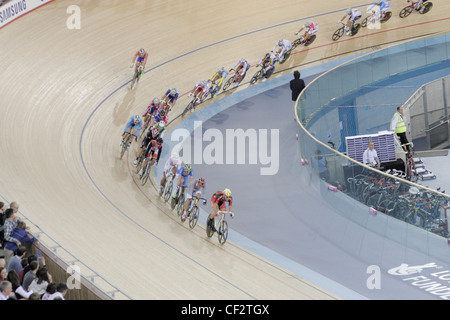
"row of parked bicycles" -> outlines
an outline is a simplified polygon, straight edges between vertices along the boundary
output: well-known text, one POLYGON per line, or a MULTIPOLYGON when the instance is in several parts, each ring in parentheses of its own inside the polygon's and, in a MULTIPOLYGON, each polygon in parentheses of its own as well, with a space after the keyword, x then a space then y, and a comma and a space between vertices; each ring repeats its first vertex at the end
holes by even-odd
POLYGON ((449 228, 447 216, 447 209, 450 214, 450 205, 447 198, 444 194, 445 190, 437 189, 437 193, 423 189, 420 190, 416 187, 400 181, 395 178, 395 176, 404 177, 404 172, 393 170, 388 170, 386 175, 375 172, 366 172, 347 179, 347 193, 359 201, 376 210, 403 221, 439 235, 448 238, 449 236, 449 228))

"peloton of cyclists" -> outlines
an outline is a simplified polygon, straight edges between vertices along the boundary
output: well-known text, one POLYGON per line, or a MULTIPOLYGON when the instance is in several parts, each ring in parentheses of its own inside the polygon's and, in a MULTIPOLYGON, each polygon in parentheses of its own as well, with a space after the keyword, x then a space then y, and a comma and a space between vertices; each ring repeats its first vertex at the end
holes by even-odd
POLYGON ((189 183, 189 185, 186 191, 186 195, 185 199, 184 210, 182 216, 182 221, 185 221, 187 216, 187 210, 188 210, 192 200, 193 196, 200 198, 202 194, 206 193, 205 180, 204 178, 199 178, 189 183))
POLYGON ((305 43, 309 40, 312 35, 316 33, 319 29, 319 25, 315 22, 311 21, 307 21, 304 25, 302 25, 300 29, 295 33, 297 35, 303 31, 304 29, 305 31, 303 35, 302 34, 303 39, 303 43, 305 43))
POLYGON ((352 8, 348 8, 346 14, 341 20, 338 21, 338 25, 339 24, 345 20, 348 16, 348 20, 344 27, 346 32, 346 35, 350 35, 354 26, 355 22, 361 18, 362 14, 359 10, 352 8))
POLYGON ((234 87, 237 87, 244 77, 245 77, 246 73, 250 67, 250 65, 248 61, 244 58, 242 58, 228 71, 230 71, 234 70, 238 76, 234 84, 234 87))
POLYGON ((215 218, 219 213, 217 212, 222 211, 226 211, 226 204, 228 201, 228 211, 233 219, 234 215, 232 209, 232 195, 230 189, 227 188, 222 191, 218 191, 212 195, 211 200, 211 204, 213 212, 209 215, 207 221, 207 225, 209 225, 212 230, 215 230, 215 218))
POLYGON ((278 46, 278 50, 276 52, 276 56, 278 61, 281 62, 285 59, 284 58, 285 53, 292 49, 292 45, 290 41, 286 39, 280 39, 275 45, 272 49, 271 52, 274 52, 277 48, 278 46))
POLYGON ((267 78, 272 74, 274 70, 274 66, 277 60, 276 56, 272 54, 268 53, 265 54, 265 55, 256 66, 257 67, 262 66, 264 71, 264 76, 267 78))
MULTIPOLYGON (((129 134, 130 134, 135 137, 136 142, 138 137, 139 137, 139 133, 142 128, 143 124, 143 122, 142 118, 138 115, 134 115, 129 119, 128 123, 127 123, 122 135, 122 140, 120 144, 121 147, 125 141, 125 140, 129 134)), ((127 148, 128 147, 129 149, 133 141, 132 137, 129 141, 127 148)))

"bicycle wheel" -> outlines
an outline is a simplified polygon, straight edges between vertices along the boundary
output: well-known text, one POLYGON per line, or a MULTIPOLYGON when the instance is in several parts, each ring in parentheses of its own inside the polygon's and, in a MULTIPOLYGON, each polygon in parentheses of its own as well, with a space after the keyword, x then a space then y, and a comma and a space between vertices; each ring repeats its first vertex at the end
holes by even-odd
POLYGON ((218 237, 219 243, 223 245, 226 241, 228 236, 228 225, 226 220, 224 218, 219 225, 218 233, 218 237))
POLYGON ((177 213, 180 218, 183 213, 185 200, 184 193, 184 192, 180 195, 180 197, 177 204, 177 213))
POLYGON ((232 77, 228 79, 225 83, 222 90, 225 91, 229 88, 234 81, 234 79, 236 78, 232 77))
POLYGON ((410 6, 408 6, 404 8, 400 11, 399 16, 400 18, 404 18, 410 15, 413 10, 414 9, 410 6))
POLYGON ((144 186, 148 180, 150 175, 151 169, 151 161, 149 158, 146 163, 146 165, 144 173, 142 177, 142 186, 144 186))
POLYGON ((300 45, 301 45, 303 40, 301 39, 303 38, 299 38, 295 40, 292 43, 292 50, 299 46, 300 45))
POLYGON ((387 11, 389 12, 386 12, 384 19, 382 19, 381 18, 380 23, 384 23, 388 21, 392 16, 392 12, 391 11, 387 11))
POLYGON ((172 194, 173 186, 173 179, 170 179, 170 181, 166 182, 166 185, 164 193, 164 199, 167 203, 170 198, 172 194))
POLYGON ((340 27, 342 28, 337 29, 332 36, 332 40, 335 41, 337 41, 344 33, 344 27, 340 27))
POLYGON ((369 17, 365 17, 367 18, 364 18, 361 24, 362 27, 367 27, 369 19, 369 17))
POLYGON ((315 41, 316 37, 316 35, 314 34, 307 40, 309 41, 305 42, 305 47, 309 46, 311 44, 315 41))
POLYGON ((185 114, 191 110, 194 106, 194 100, 190 102, 184 110, 181 116, 185 116, 185 114))
POLYGON ((124 158, 123 157, 123 156, 128 148, 128 144, 130 139, 130 135, 129 133, 127 137, 124 141, 121 147, 120 159, 124 158))
POLYGON ((209 216, 208 217, 206 223, 206 234, 208 238, 211 238, 213 236, 214 232, 215 231, 211 228, 210 223, 211 225, 211 220, 209 216))
POLYGON ((255 75, 251 78, 250 83, 253 84, 257 82, 262 76, 263 71, 261 68, 259 71, 255 73, 255 75))
POLYGON ((433 3, 429 2, 427 2, 423 4, 424 9, 418 12, 421 14, 425 14, 430 11, 433 6, 433 3))
POLYGON ((196 225, 199 217, 199 210, 197 206, 194 206, 191 211, 190 213, 189 220, 189 225, 192 230, 196 225))

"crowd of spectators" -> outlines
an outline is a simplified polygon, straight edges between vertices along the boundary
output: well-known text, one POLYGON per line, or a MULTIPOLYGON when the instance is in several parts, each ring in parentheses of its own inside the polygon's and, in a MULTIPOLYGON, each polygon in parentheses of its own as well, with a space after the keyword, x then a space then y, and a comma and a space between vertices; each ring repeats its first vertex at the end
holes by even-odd
POLYGON ((17 215, 19 208, 18 202, 11 202, 8 209, 4 202, 0 202, 0 300, 65 300, 65 295, 68 289, 65 283, 54 283, 45 263, 44 257, 28 253, 26 248, 25 243, 33 243, 37 241, 29 232, 29 228, 26 225, 17 215))

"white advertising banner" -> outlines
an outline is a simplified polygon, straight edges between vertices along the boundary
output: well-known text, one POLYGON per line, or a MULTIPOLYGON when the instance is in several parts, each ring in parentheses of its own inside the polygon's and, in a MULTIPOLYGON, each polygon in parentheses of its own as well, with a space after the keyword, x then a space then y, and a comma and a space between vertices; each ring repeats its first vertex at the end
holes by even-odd
POLYGON ((0 29, 11 22, 32 11, 42 6, 56 0, 11 0, 3 4, 0 8, 0 29))

